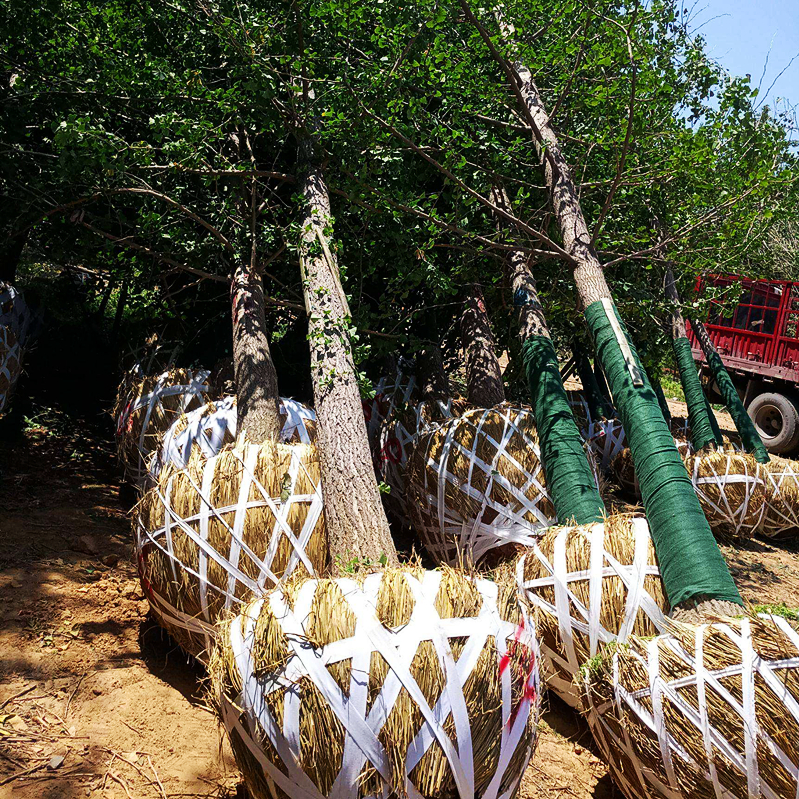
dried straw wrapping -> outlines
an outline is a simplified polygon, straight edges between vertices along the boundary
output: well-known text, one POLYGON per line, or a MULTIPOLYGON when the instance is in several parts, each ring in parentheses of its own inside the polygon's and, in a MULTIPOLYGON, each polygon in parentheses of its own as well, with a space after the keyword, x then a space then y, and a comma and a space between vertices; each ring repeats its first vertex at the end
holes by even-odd
POLYGON ((734 451, 712 451, 698 453, 686 459, 685 463, 695 491, 713 533, 723 537, 738 538, 751 538, 760 527, 764 515, 766 494, 765 469, 750 454, 734 451))
POLYGON ((0 416, 4 413, 7 409, 21 371, 22 349, 13 331, 8 327, 0 325, 0 416))
POLYGON ((167 466, 157 487, 147 492, 135 509, 134 529, 140 574, 144 589, 156 617, 186 650, 196 656, 205 657, 213 638, 213 626, 225 611, 238 611, 238 606, 294 574, 313 576, 324 571, 328 559, 317 452, 312 446, 276 444, 250 445, 240 444, 206 460, 197 452, 185 471, 167 466))
POLYGON ((205 405, 208 400, 207 370, 170 369, 158 375, 149 375, 142 378, 127 374, 120 385, 113 416, 117 419, 117 454, 126 478, 139 485, 143 484, 147 474, 146 464, 149 456, 159 448, 163 436, 180 416, 205 405))
POLYGON ((549 688, 574 708, 580 705, 580 691, 576 681, 581 667, 587 659, 596 656, 610 641, 624 641, 631 635, 653 635, 667 628, 668 622, 664 614, 667 604, 646 519, 627 514, 609 516, 605 523, 586 526, 551 528, 517 564, 517 581, 521 598, 535 616, 542 654, 542 672, 549 688))
POLYGON ((436 562, 456 565, 463 560, 476 564, 492 549, 533 544, 537 531, 552 524, 556 515, 547 490, 532 410, 526 407, 504 403, 490 409, 474 409, 448 421, 419 438, 409 459, 408 482, 412 497, 410 509, 414 528, 436 562))
POLYGON ((772 455, 770 461, 763 465, 766 483, 765 509, 759 532, 769 537, 795 537, 799 532, 799 462, 772 455))
POLYGON ((607 419, 605 418, 594 420, 591 415, 587 401, 580 391, 568 391, 568 399, 578 427, 583 438, 587 443, 597 460, 600 471, 604 473, 609 470, 614 460, 627 445, 625 432, 620 420, 615 418, 607 419))
POLYGON ((255 799, 393 796, 437 799, 513 797, 535 746, 539 706, 537 651, 534 630, 517 600, 512 579, 496 582, 470 578, 454 570, 430 571, 407 567, 347 579, 293 581, 246 608, 226 625, 210 667, 214 699, 230 738, 237 762, 255 799))
POLYGON ((584 671, 584 691, 589 723, 617 784, 629 799, 648 799, 652 797, 715 799, 726 797, 781 799, 799 796, 799 635, 784 618, 773 616, 721 620, 697 626, 679 625, 671 633, 650 639, 634 638, 604 658, 592 662, 584 671))
MULTIPOLYGON (((220 452, 224 446, 235 443, 237 436, 237 401, 235 396, 230 396, 210 402, 205 406, 179 416, 164 436, 160 450, 150 463, 150 475, 156 479, 165 465, 171 463, 179 468, 185 468, 196 448, 205 459, 212 457, 220 452)), ((314 444, 317 438, 315 413, 311 408, 294 400, 280 398, 280 413, 284 420, 281 436, 281 443, 293 443, 314 444)))
POLYGON ((446 401, 422 401, 414 406, 396 405, 390 409, 378 432, 379 448, 375 455, 376 470, 380 478, 391 490, 383 496, 386 507, 399 522, 407 526, 410 521, 409 495, 407 481, 408 458, 420 437, 436 428, 448 419, 462 414, 466 408, 465 401, 458 399, 450 399, 446 401))

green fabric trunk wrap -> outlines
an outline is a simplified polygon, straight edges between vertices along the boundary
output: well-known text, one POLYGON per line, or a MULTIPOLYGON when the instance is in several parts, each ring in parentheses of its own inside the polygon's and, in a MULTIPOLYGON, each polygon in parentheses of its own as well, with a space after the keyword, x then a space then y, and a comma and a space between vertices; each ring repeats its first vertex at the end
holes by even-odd
MULTIPOLYGON (((672 607, 699 595, 743 604, 702 510, 683 462, 675 446, 670 430, 663 417, 654 392, 643 374, 642 387, 635 386, 602 301, 597 301, 588 306, 585 315, 617 409, 628 438, 665 590, 672 607)), ((619 324, 629 343, 629 336, 619 318, 619 324)), ((630 342, 630 349, 637 362, 639 358, 630 342)), ((613 305, 611 312, 618 315, 613 305)))
POLYGON ((712 351, 706 358, 724 403, 733 419, 740 434, 745 449, 755 457, 760 463, 767 463, 770 459, 768 452, 746 410, 718 353, 712 351))
POLYGON ((542 461, 549 491, 559 522, 564 524, 572 520, 578 524, 589 524, 604 519, 604 505, 598 492, 581 437, 561 381, 556 352, 551 340, 544 336, 531 336, 522 345, 523 357, 539 439, 542 461))
POLYGON ((672 419, 671 413, 659 379, 647 372, 647 376, 654 391, 662 414, 667 424, 670 424, 672 419))
POLYGON ((717 441, 723 444, 724 439, 713 409, 710 403, 707 399, 707 396, 704 396, 704 399, 713 434, 717 441))
POLYGON ((718 428, 717 423, 714 430, 715 417, 710 409, 703 391, 695 362, 692 355, 690 341, 686 338, 682 336, 673 339, 673 347, 688 410, 691 438, 694 447, 698 450, 710 444, 722 444, 720 432, 716 435, 718 428))
POLYGON ((582 384, 592 421, 597 421, 607 417, 603 406, 604 400, 586 352, 579 342, 575 341, 572 346, 576 369, 582 384))
MULTIPOLYGON (((612 407, 611 397, 599 358, 595 358, 594 367, 594 375, 601 394, 606 401, 605 404, 612 407)), ((607 411, 615 417, 615 409, 609 407, 607 411)))

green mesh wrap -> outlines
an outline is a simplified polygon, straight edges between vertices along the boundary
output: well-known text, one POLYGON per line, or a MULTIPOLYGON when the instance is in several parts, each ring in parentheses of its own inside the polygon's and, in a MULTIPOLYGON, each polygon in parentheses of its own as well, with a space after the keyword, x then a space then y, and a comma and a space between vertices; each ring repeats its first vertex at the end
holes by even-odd
POLYGON ((712 351, 705 356, 709 367, 718 387, 724 403, 733 419, 740 434, 745 449, 749 452, 761 463, 767 463, 770 459, 768 452, 745 408, 720 357, 717 352, 712 351))
POLYGON ((523 358, 536 422, 547 485, 559 522, 566 523, 572 520, 578 524, 588 524, 604 519, 604 506, 597 489, 583 446, 583 441, 575 421, 561 381, 555 349, 550 339, 544 336, 531 336, 522 345, 523 358))
MULTIPOLYGON (((586 308, 585 315, 617 409, 628 438, 665 590, 672 607, 693 597, 701 595, 742 604, 741 599, 710 529, 652 389, 641 369, 643 386, 635 387, 602 301, 597 301, 586 308)), ((637 355, 631 343, 630 348, 636 361, 637 355)), ((612 306, 611 312, 619 315, 612 306)))
POLYGON ((720 430, 717 437, 718 428, 715 418, 704 394, 692 354, 689 340, 682 336, 673 339, 673 347, 688 410, 688 415, 692 442, 697 451, 710 444, 722 444, 720 430))
POLYGON ((601 364, 598 358, 595 358, 594 367, 594 371, 595 379, 601 395, 602 395, 605 400, 605 405, 608 406, 608 413, 615 417, 615 410, 612 406, 612 402, 610 393, 601 364))
POLYGON ((585 350, 578 341, 573 341, 572 346, 576 369, 582 384, 592 421, 597 421, 607 417, 602 394, 585 350))
POLYGON ((670 424, 672 418, 670 410, 660 382, 659 378, 647 370, 647 375, 654 391, 662 414, 666 422, 670 424))
POLYGON ((723 443, 724 439, 713 409, 705 394, 704 399, 713 434, 717 441, 723 443))

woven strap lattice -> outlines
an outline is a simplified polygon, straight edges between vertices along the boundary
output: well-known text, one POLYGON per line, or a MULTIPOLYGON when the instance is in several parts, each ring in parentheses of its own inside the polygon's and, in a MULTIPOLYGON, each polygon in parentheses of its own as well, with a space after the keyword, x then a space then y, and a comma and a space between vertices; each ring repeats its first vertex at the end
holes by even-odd
POLYGON ((509 544, 532 545, 540 531, 554 523, 554 508, 548 495, 531 409, 501 404, 491 409, 473 410, 447 421, 418 441, 413 457, 415 462, 412 478, 414 525, 426 548, 438 563, 459 564, 464 556, 475 564, 492 549, 509 544))
POLYGON ((0 414, 5 412, 14 389, 21 369, 22 349, 18 340, 10 328, 0 325, 0 414))
POLYGON ((311 478, 302 460, 300 448, 292 449, 282 497, 273 497, 255 474, 260 448, 256 444, 229 451, 241 464, 240 484, 236 504, 216 508, 211 499, 218 455, 203 464, 201 483, 195 482, 187 471, 171 475, 164 485, 153 489, 163 511, 163 524, 150 530, 139 516, 135 527, 136 545, 144 587, 153 610, 167 628, 171 625, 205 636, 206 650, 210 651, 216 616, 209 611, 208 597, 211 592, 224 598, 224 609, 229 610, 281 583, 302 566, 309 575, 315 575, 316 571, 306 552, 308 544, 318 525, 322 523, 323 503, 320 485, 311 478), (179 571, 187 574, 196 585, 201 611, 200 617, 190 617, 168 603, 146 579, 146 559, 153 548, 167 558, 175 583, 179 583, 179 571), (259 556, 245 541, 243 533, 248 512, 256 508, 270 508, 273 526, 263 530, 264 540, 268 542, 263 556, 259 556), (172 508, 172 489, 176 479, 187 480, 199 499, 199 512, 182 519, 172 508), (197 568, 176 556, 173 537, 178 530, 193 541, 197 568), (213 518, 226 530, 227 552, 220 551, 209 542, 209 523, 213 518), (291 553, 285 569, 280 575, 273 572, 273 561, 283 538, 291 543, 291 553), (300 531, 292 529, 288 521, 293 505, 306 504, 307 511, 300 531), (220 586, 208 580, 208 566, 211 561, 221 567, 228 581, 220 586), (313 493, 295 493, 295 488, 301 475, 315 487, 313 493), (256 578, 241 570, 240 561, 244 554, 255 567, 256 578))
POLYGON ((10 284, 0 282, 0 327, 9 327, 14 334, 17 340, 23 348, 28 346, 28 338, 31 334, 34 321, 34 316, 22 293, 10 284))
MULTIPOLYGON (((209 458, 219 453, 224 445, 235 441, 237 433, 237 397, 230 396, 204 407, 196 409, 178 419, 166 433, 160 453, 151 461, 150 472, 155 478, 169 462, 181 469, 187 466, 192 449, 196 445, 205 457, 209 458)), ((280 398, 280 413, 285 419, 280 438, 285 443, 295 439, 301 443, 311 444, 312 436, 305 422, 316 420, 314 410, 292 399, 280 398)))
POLYGON ((712 529, 728 536, 744 538, 750 538, 760 529, 765 509, 766 485, 763 466, 752 457, 743 454, 716 452, 708 455, 698 454, 688 459, 686 463, 692 483, 703 510, 712 529))
POLYGON ((799 741, 794 733, 799 727, 799 707, 797 685, 799 678, 799 633, 782 617, 761 615, 759 619, 740 619, 697 626, 691 635, 667 635, 634 641, 628 650, 614 653, 609 676, 613 696, 599 697, 591 689, 592 673, 585 672, 587 715, 595 739, 610 766, 615 781, 629 799, 664 797, 671 799, 712 796, 720 799, 785 799, 799 797, 799 741), (681 668, 665 673, 662 662, 666 655, 676 658, 681 668), (780 653, 778 659, 770 659, 759 651, 765 638, 767 649, 780 653), (643 684, 628 685, 626 674, 644 675, 643 684))
MULTIPOLYGON (((328 797, 359 799, 358 779, 366 767, 374 769, 384 781, 384 796, 395 794, 421 799, 421 794, 409 776, 431 746, 438 744, 444 753, 460 799, 473 799, 475 792, 474 733, 479 733, 479 724, 473 728, 463 690, 489 641, 497 650, 497 678, 502 685, 502 730, 497 767, 481 794, 484 799, 510 799, 516 792, 523 768, 512 778, 510 786, 500 793, 508 764, 527 730, 531 714, 537 719, 539 697, 535 634, 528 619, 518 626, 502 620, 497 610, 497 584, 480 579, 474 582, 484 602, 478 616, 466 618, 440 618, 435 606, 441 578, 440 572, 426 572, 422 580, 405 575, 416 602, 409 622, 394 630, 381 625, 375 610, 382 574, 369 575, 361 586, 347 578, 336 581, 356 622, 354 635, 319 648, 308 645, 307 624, 316 586, 313 580, 300 587, 293 611, 280 590, 248 606, 243 615, 230 623, 230 641, 242 690, 235 703, 221 696, 223 721, 229 732, 237 733, 259 765, 276 799, 278 789, 295 799, 323 799, 323 795, 300 766, 300 714, 303 697, 298 685, 302 679, 310 680, 345 730, 343 762, 328 797), (379 735, 401 692, 406 692, 424 720, 404 756, 404 785, 394 786, 389 757, 379 735), (269 603, 291 647, 284 666, 272 674, 256 673, 252 654, 256 643, 256 624, 264 602, 269 603), (446 683, 437 702, 430 707, 410 668, 419 645, 426 641, 433 642, 446 683), (533 653, 520 700, 514 707, 508 649, 519 644, 533 653), (374 653, 378 653, 389 667, 377 697, 369 697, 369 677, 374 653), (333 678, 327 667, 347 660, 351 661, 350 683, 344 691, 333 678), (283 723, 279 725, 266 699, 277 693, 283 702, 283 723), (271 762, 257 742, 263 736, 279 755, 280 763, 271 762), (464 644, 456 661, 449 642, 454 637, 464 644)), ((528 762, 535 741, 531 739, 524 765, 528 762)))
POLYGON ((799 462, 773 457, 771 461, 764 466, 766 485, 766 495, 764 513, 759 532, 770 537, 777 537, 789 534, 793 536, 799 534, 799 462))
POLYGON ((210 373, 205 369, 190 374, 189 382, 182 384, 172 384, 173 377, 170 372, 165 372, 158 377, 156 384, 150 392, 139 397, 127 405, 121 413, 117 423, 117 435, 123 437, 130 434, 134 415, 143 414, 140 431, 135 446, 138 456, 135 463, 125 463, 125 470, 128 477, 137 484, 142 484, 149 472, 146 465, 154 446, 147 442, 151 420, 157 412, 163 411, 163 400, 169 397, 179 397, 178 407, 172 412, 178 416, 185 414, 192 404, 205 405, 208 389, 207 379, 210 373))
POLYGON ((580 706, 580 692, 575 679, 586 660, 596 655, 610 642, 627 640, 641 614, 647 618, 655 630, 664 631, 668 623, 662 608, 662 600, 654 599, 644 584, 648 576, 659 576, 658 566, 650 559, 650 534, 646 518, 632 518, 630 522, 634 543, 634 551, 630 562, 621 562, 606 550, 606 535, 612 535, 603 523, 577 528, 562 527, 557 531, 551 556, 547 556, 536 542, 531 552, 521 557, 517 564, 517 584, 522 597, 530 607, 556 620, 559 634, 556 648, 548 646, 545 639, 541 639, 542 669, 549 688, 574 708, 580 706), (611 601, 618 602, 617 626, 610 629, 602 625, 603 597, 603 580, 616 576, 624 584, 623 596, 611 601), (574 568, 567 556, 567 544, 570 534, 582 535, 589 554, 582 559, 588 561, 588 568, 574 568), (544 567, 546 576, 530 580, 525 579, 527 560, 532 558, 544 567), (587 604, 574 593, 574 584, 588 582, 590 600, 587 604), (555 601, 544 599, 545 589, 551 589, 555 601))
POLYGON ((385 377, 381 378, 375 387, 375 396, 371 399, 364 399, 362 403, 367 429, 368 437, 373 453, 378 446, 379 431, 384 420, 394 415, 396 409, 406 407, 412 403, 412 399, 416 392, 417 384, 414 376, 406 371, 411 365, 402 359, 397 373, 393 378, 385 377))

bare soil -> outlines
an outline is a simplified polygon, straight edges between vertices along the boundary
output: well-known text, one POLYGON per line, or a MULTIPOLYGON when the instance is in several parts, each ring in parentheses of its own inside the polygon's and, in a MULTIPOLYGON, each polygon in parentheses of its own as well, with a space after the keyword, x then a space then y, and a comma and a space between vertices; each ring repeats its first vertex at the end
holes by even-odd
MULTIPOLYGON (((0 798, 24 799, 90 797, 97 799, 165 799, 173 797, 212 797, 222 799, 247 796, 228 746, 204 699, 203 670, 192 664, 150 619, 132 560, 132 538, 109 443, 110 422, 66 417, 52 411, 31 424, 14 443, 0 442, 0 701, 0 798)), ((561 797, 604 799, 618 795, 595 751, 585 723, 554 697, 548 699, 537 754, 523 779, 522 798, 561 797)), ((723 548, 747 601, 778 602, 799 606, 799 562, 796 545, 752 544, 723 548)))

